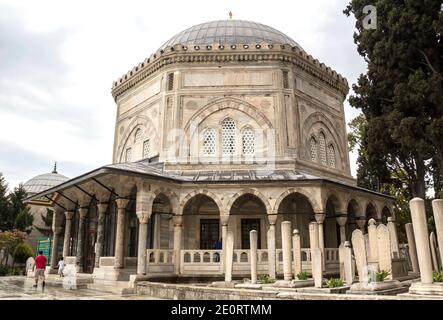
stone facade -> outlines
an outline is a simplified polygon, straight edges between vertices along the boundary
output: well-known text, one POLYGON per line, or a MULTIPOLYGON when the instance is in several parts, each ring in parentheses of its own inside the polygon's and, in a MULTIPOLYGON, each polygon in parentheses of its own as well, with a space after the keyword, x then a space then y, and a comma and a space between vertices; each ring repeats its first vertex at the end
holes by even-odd
MULTIPOLYGON (((309 223, 318 224, 318 247, 321 252, 322 272, 339 267, 338 246, 350 238, 353 230, 364 227, 370 218, 381 221, 382 212, 392 214, 393 199, 380 194, 356 187, 350 172, 343 103, 349 90, 347 82, 343 77, 313 58, 298 46, 280 43, 275 39, 268 42, 234 43, 183 43, 164 47, 114 83, 112 91, 117 107, 113 156, 113 164, 90 172, 34 196, 31 202, 48 195, 55 207, 72 215, 71 228, 63 233, 64 253, 73 258, 80 271, 94 274, 96 279, 126 279, 131 275, 224 274, 228 263, 229 278, 250 273, 249 234, 251 230, 257 230, 257 273, 283 276, 282 222, 289 221, 292 228, 298 230, 301 253, 301 270, 311 270, 309 223), (232 235, 233 247, 227 258, 226 247, 215 248, 216 240, 224 241, 228 234, 232 235)), ((286 277, 292 277, 293 265, 290 260, 286 265, 286 277)), ((289 230, 287 254, 291 252, 293 230, 289 230)))

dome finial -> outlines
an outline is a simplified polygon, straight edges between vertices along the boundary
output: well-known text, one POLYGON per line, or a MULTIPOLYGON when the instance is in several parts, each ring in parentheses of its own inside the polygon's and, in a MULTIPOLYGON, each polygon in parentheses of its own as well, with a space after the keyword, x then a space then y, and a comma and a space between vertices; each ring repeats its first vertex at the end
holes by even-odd
POLYGON ((57 163, 55 160, 54 167, 54 168, 52 172, 53 174, 57 174, 57 163))
POLYGON ((229 17, 232 21, 232 19, 233 14, 231 10, 229 13, 229 17))

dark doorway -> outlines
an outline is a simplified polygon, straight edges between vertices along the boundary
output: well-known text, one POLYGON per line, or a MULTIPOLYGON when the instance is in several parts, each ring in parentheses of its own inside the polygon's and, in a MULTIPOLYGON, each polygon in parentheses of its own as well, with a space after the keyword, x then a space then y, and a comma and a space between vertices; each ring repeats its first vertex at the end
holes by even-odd
POLYGON ((241 241, 242 249, 250 249, 250 234, 249 236, 250 231, 255 230, 257 231, 258 235, 258 249, 261 249, 261 238, 260 223, 260 219, 241 219, 241 241))
POLYGON ((215 247, 215 243, 219 238, 219 219, 201 219, 200 222, 200 249, 214 249, 215 247))

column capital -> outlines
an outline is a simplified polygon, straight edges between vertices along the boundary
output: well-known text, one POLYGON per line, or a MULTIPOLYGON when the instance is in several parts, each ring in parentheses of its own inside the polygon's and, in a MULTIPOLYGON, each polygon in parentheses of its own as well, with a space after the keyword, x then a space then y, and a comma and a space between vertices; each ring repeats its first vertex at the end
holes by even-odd
POLYGON ((346 224, 347 220, 347 216, 340 215, 336 217, 336 220, 340 227, 344 227, 346 224))
POLYGON ((229 219, 229 215, 220 215, 220 220, 222 224, 222 225, 226 226, 228 223, 229 219))
POLYGON ((275 225, 277 220, 278 214, 276 213, 274 214, 268 214, 267 216, 269 224, 273 226, 275 225))
POLYGON ((181 215, 177 215, 173 216, 173 222, 175 227, 181 227, 183 223, 183 216, 181 215))
POLYGON ((315 219, 318 224, 322 224, 324 221, 326 217, 326 213, 315 213, 314 215, 315 219))
POLYGON ((122 198, 118 198, 114 201, 116 201, 117 207, 119 209, 125 209, 130 200, 128 199, 122 198))
POLYGON ((87 207, 82 207, 78 209, 80 217, 80 219, 85 219, 87 215, 88 211, 89 208, 87 207))
POLYGON ((65 219, 68 220, 72 220, 74 215, 74 211, 73 210, 69 210, 65 212, 65 219))
POLYGON ((101 202, 97 204, 98 212, 100 215, 101 213, 105 214, 109 205, 109 203, 107 202, 101 202))
POLYGON ((150 216, 144 215, 137 215, 137 217, 139 221, 140 224, 147 224, 150 218, 150 216))

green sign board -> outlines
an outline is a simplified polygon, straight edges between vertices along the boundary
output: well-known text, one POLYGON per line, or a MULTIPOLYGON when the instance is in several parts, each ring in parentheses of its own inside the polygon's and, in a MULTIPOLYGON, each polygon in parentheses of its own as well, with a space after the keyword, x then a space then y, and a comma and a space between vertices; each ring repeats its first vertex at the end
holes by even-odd
POLYGON ((47 260, 47 265, 50 265, 52 246, 52 238, 41 238, 38 240, 37 247, 37 254, 39 251, 43 251, 43 255, 46 256, 47 260))

